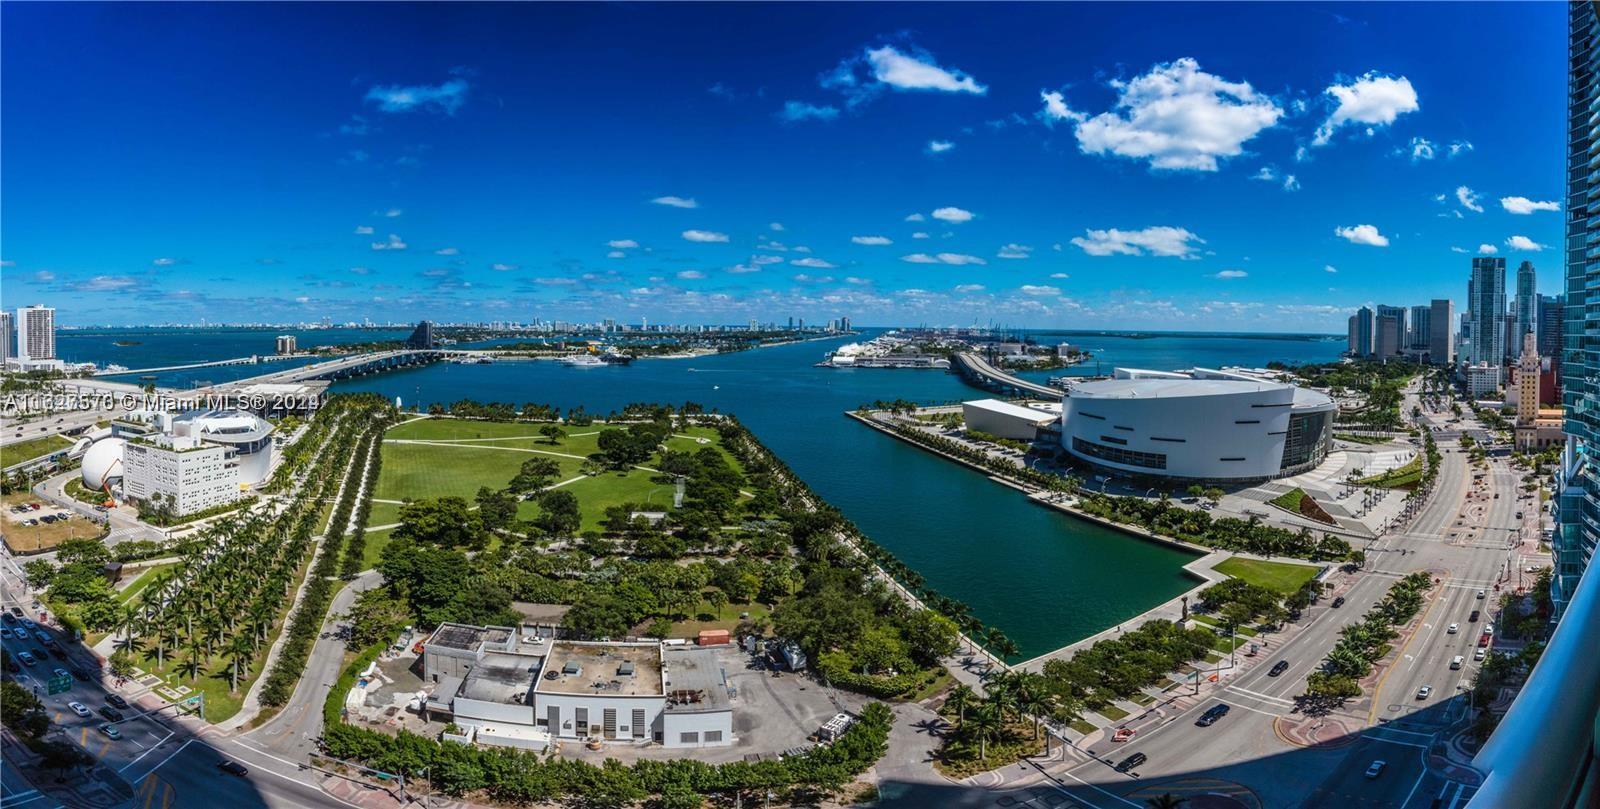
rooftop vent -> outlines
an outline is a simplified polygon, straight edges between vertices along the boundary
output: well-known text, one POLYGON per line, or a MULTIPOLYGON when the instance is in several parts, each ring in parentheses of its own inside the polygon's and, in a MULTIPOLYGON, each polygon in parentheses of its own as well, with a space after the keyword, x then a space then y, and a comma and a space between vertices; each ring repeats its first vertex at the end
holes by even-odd
POLYGON ((575 662, 569 661, 564 664, 562 668, 562 673, 565 675, 574 676, 581 673, 581 667, 575 662))
POLYGON ((620 664, 617 671, 619 676, 632 676, 635 672, 635 667, 633 663, 624 661, 620 664))

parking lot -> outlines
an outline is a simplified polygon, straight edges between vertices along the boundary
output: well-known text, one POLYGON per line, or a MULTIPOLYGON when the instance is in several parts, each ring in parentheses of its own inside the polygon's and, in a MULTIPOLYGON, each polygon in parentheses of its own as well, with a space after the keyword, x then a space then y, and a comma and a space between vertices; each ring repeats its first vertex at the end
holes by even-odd
POLYGON ((94 537, 100 534, 101 526, 69 510, 48 502, 43 502, 25 492, 4 496, 0 510, 0 533, 4 534, 7 545, 16 553, 25 553, 51 547, 67 539, 78 537, 94 537))

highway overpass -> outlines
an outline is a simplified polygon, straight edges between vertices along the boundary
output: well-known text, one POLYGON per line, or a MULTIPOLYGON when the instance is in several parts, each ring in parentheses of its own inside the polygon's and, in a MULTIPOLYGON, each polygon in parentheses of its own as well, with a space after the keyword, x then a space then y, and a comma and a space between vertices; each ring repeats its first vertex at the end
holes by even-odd
POLYGON ((955 361, 953 368, 968 381, 988 390, 1004 393, 1012 392, 1028 396, 1035 396, 1052 400, 1059 400, 1064 394, 1064 390, 1047 385, 1019 378, 995 367, 973 352, 958 352, 954 357, 955 361))

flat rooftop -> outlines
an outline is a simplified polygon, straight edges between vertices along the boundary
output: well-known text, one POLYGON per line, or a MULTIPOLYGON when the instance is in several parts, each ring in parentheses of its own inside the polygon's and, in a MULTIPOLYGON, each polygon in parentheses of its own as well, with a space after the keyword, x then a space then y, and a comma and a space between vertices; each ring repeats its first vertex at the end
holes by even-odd
POLYGON ((563 694, 592 694, 608 696, 659 696, 663 694, 662 685, 661 647, 657 644, 582 643, 557 641, 553 643, 545 663, 545 672, 538 680, 536 690, 540 693, 563 694))
POLYGON ((482 639, 485 631, 482 627, 450 623, 443 623, 438 627, 430 638, 426 641, 426 645, 461 650, 475 650, 482 639))
POLYGON ((963 407, 970 407, 1014 418, 1039 422, 1048 422, 1055 418, 1049 413, 1044 411, 1012 404, 1004 401, 990 398, 986 399, 972 400, 963 402, 963 407))
POLYGON ((533 687, 533 683, 541 668, 543 660, 537 656, 519 655, 503 653, 488 653, 469 670, 456 696, 479 701, 521 705, 527 703, 525 696, 533 687))
POLYGON ((666 710, 686 713, 729 710, 730 705, 725 677, 719 656, 715 650, 696 647, 667 647, 663 652, 668 703, 666 710))

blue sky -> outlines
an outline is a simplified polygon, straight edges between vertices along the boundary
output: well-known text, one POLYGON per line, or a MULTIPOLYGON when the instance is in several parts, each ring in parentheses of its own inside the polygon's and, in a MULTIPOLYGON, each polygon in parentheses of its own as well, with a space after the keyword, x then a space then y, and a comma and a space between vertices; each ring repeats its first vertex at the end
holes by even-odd
POLYGON ((1565 18, 1563 4, 1129 5, 11 4, 2 9, 1 304, 53 303, 63 324, 417 319, 720 322, 849 316, 859 323, 1335 332, 1361 303, 1412 304, 1447 295, 1463 306, 1469 257, 1487 251, 1539 267, 1541 292, 1559 292, 1565 18))

